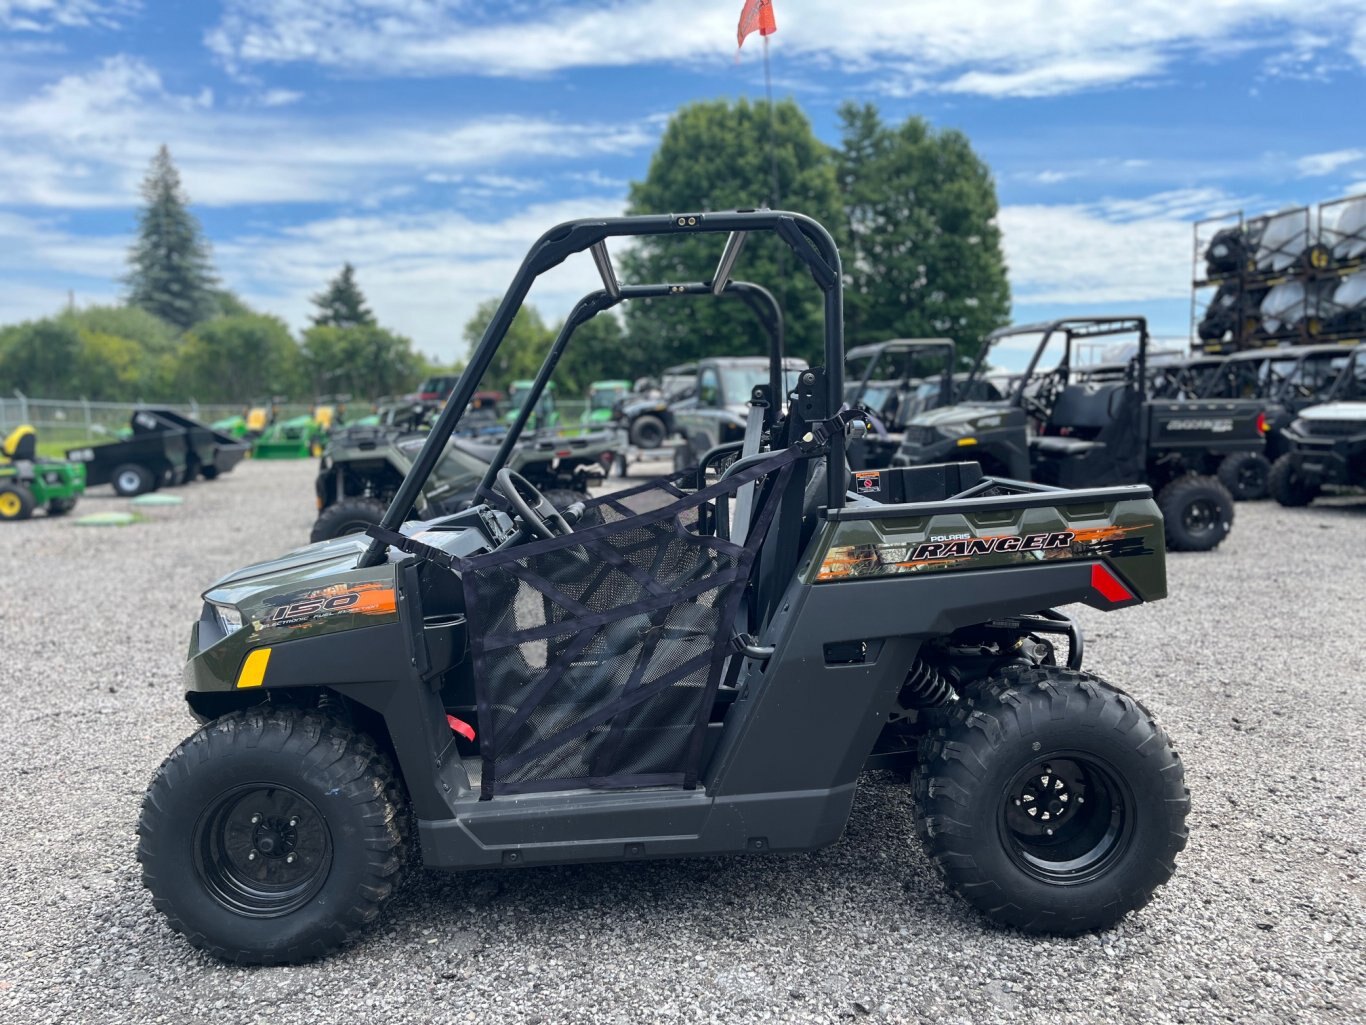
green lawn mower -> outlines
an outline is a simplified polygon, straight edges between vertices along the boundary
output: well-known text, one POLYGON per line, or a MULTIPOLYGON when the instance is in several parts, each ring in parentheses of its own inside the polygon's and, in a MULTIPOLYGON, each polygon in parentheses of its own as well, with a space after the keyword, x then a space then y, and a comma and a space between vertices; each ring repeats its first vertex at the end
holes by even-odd
POLYGON ((22 425, 11 431, 0 446, 0 521, 28 520, 37 509, 45 509, 49 516, 60 516, 70 512, 85 489, 85 466, 78 462, 44 458, 37 456, 37 434, 31 425, 22 425))

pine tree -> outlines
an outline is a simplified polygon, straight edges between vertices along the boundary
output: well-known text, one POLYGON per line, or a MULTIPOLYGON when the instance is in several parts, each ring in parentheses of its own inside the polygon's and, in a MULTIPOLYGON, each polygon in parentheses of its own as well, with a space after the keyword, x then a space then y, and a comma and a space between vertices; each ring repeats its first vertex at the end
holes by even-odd
POLYGON ((315 326, 349 327, 362 326, 374 326, 376 322, 355 279, 355 268, 347 261, 339 273, 328 285, 325 291, 310 298, 312 302, 320 311, 311 318, 315 326))
POLYGON ((218 310, 214 289, 216 283, 207 243, 202 238, 200 225, 188 208, 188 200, 167 147, 163 145, 155 156, 141 189, 144 206, 138 217, 138 237, 129 250, 130 272, 126 279, 129 304, 143 309, 184 330, 215 315, 218 310))

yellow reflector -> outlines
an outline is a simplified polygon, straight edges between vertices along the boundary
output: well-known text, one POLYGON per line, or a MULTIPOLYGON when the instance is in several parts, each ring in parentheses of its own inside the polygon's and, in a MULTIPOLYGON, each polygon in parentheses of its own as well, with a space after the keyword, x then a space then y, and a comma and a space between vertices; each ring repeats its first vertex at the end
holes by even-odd
POLYGON ((252 650, 248 655, 243 664, 236 682, 236 687, 240 689, 258 687, 262 685, 272 648, 266 647, 252 650))
POLYGON ((971 446, 977 444, 977 439, 970 437, 965 438, 960 438, 956 443, 958 447, 971 446))

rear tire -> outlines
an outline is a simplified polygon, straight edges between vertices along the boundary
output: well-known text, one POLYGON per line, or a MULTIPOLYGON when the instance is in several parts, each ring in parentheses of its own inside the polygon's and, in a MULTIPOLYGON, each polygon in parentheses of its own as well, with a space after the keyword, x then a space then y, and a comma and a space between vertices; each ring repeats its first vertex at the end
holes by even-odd
POLYGON ((47 512, 49 516, 56 517, 63 516, 70 512, 77 505, 77 500, 74 496, 69 498, 54 498, 49 501, 47 507, 47 512))
POLYGON ((1271 464, 1263 454, 1252 452, 1231 453, 1220 464, 1217 471, 1218 477, 1236 501, 1253 501, 1266 498, 1268 494, 1268 481, 1271 464))
POLYGON ((352 497, 342 499, 322 511, 314 523, 309 540, 316 542, 333 539, 353 534, 363 533, 370 526, 379 524, 387 510, 387 505, 378 499, 367 497, 352 497))
POLYGON ((1234 500, 1227 488, 1215 477, 1188 475, 1172 480, 1157 494, 1157 502, 1164 516, 1167 545, 1172 551, 1207 551, 1217 547, 1229 533, 1234 519, 1234 500))
POLYGON ((0 520, 9 521, 17 521, 29 519, 32 515, 35 507, 35 500, 31 491, 22 484, 0 484, 0 520))
POLYGON ((666 423, 659 417, 648 414, 643 414, 635 419, 630 426, 629 437, 632 444, 638 448, 648 450, 656 449, 662 446, 668 435, 668 429, 666 423))
POLYGON ((400 887, 410 848, 403 822, 409 813, 393 766, 368 737, 323 714, 298 710, 247 710, 212 721, 179 746, 159 768, 144 799, 137 829, 142 878, 155 906, 191 944, 223 960, 254 964, 294 963, 316 958, 355 940, 375 920, 400 887))
POLYGON ((1269 492, 1280 505, 1287 507, 1301 507, 1309 505, 1320 492, 1319 485, 1309 482, 1301 475, 1295 462, 1293 453, 1286 453, 1279 457, 1272 466, 1269 477, 1269 492))
POLYGON ((1175 856, 1185 847, 1190 803, 1180 758, 1164 733, 1140 703, 1093 675, 1055 667, 1007 670, 948 710, 948 724, 928 740, 914 791, 919 831, 931 858, 954 891, 996 923, 1030 932, 1071 935, 1112 926, 1129 912, 1145 905, 1175 871, 1175 856))
POLYGON ((115 493, 123 497, 131 497, 155 490, 159 483, 157 477, 143 465, 130 463, 117 466, 111 475, 110 482, 115 493))

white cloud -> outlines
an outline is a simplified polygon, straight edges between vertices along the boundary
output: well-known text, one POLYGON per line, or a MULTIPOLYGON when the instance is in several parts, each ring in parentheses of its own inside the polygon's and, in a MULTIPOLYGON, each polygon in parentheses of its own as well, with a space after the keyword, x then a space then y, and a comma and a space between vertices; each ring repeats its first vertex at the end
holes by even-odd
POLYGON ((112 27, 140 7, 139 0, 0 0, 0 29, 19 32, 47 32, 62 28, 93 27, 112 27))
POLYGON ((305 96, 299 91, 280 88, 268 90, 260 96, 259 101, 265 107, 277 107, 291 105, 298 102, 305 96))
MULTIPOLYGON (((358 281, 381 322, 412 337, 420 348, 447 362, 464 354, 463 328, 481 301, 502 296, 531 244, 546 230, 562 221, 585 216, 621 214, 625 201, 620 195, 533 205, 499 221, 481 221, 453 211, 323 219, 275 233, 240 237, 215 245, 215 261, 226 283, 260 308, 283 315, 294 327, 305 327, 310 309, 308 298, 348 260, 356 266, 358 281)), ((591 261, 585 256, 570 259, 540 279, 530 298, 550 322, 563 317, 579 297, 601 284, 591 261)))
POLYGON ((1234 204, 1232 199, 1211 189, 1162 193, 1139 200, 1113 201, 1093 204, 1003 206, 999 218, 1015 303, 1030 304, 1087 304, 1149 301, 1189 296, 1193 239, 1191 223, 1194 218, 1234 204))
POLYGON ((1309 155, 1299 159, 1295 163, 1296 170, 1303 177, 1309 177, 1329 175, 1340 169, 1366 160, 1366 149, 1353 148, 1309 155))
POLYGON ((194 202, 206 205, 249 203, 359 201, 427 172, 502 173, 504 167, 543 166, 548 161, 598 157, 639 151, 653 145, 659 129, 647 123, 575 124, 539 117, 493 117, 476 120, 366 120, 317 122, 286 111, 241 111, 218 107, 210 91, 185 96, 167 90, 156 71, 139 59, 123 56, 107 59, 91 72, 65 76, 35 95, 0 108, 0 193, 9 204, 78 208, 131 206, 150 157, 163 142, 169 145, 194 202))
MULTIPOLYGON (((1204 4, 1164 0, 888 0, 860 7, 843 0, 787 0, 779 11, 776 44, 791 61, 870 72, 875 86, 895 91, 936 89, 993 96, 1042 96, 1109 86, 1150 77, 1193 52, 1230 53, 1257 47, 1277 52, 1291 35, 1304 59, 1341 44, 1355 27, 1354 53, 1366 64, 1366 15, 1359 0, 1213 0, 1204 4)), ((377 74, 533 76, 576 68, 731 61, 737 5, 695 5, 682 14, 677 0, 595 0, 574 5, 505 5, 501 18, 465 0, 427 0, 419 5, 391 0, 228 0, 222 20, 207 34, 206 42, 230 68, 299 62, 377 74)))

